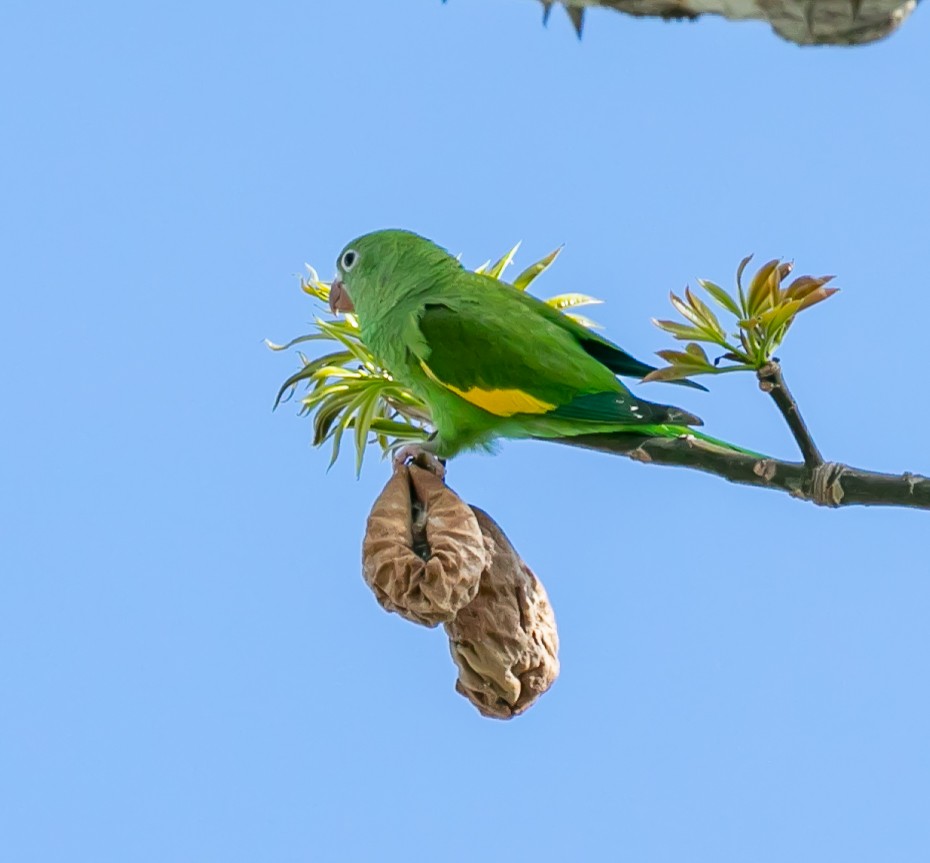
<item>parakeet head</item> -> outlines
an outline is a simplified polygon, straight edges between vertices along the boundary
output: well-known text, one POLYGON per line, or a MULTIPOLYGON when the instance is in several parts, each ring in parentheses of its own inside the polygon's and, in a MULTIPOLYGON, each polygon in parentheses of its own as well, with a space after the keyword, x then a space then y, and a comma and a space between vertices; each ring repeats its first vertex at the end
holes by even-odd
POLYGON ((459 262, 446 251, 429 240, 411 232, 397 229, 390 229, 373 232, 357 238, 345 246, 337 260, 337 275, 331 286, 329 303, 332 311, 357 311, 361 317, 376 315, 380 309, 389 308, 407 295, 413 295, 429 288, 441 271, 461 269, 459 262))

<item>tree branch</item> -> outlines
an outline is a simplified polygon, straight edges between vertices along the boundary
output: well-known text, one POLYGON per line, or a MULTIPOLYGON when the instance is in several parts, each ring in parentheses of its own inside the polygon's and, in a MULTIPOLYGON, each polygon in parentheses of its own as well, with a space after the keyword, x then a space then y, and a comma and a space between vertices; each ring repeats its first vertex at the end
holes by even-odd
MULTIPOLYGON (((765 21, 783 38, 800 45, 815 44, 848 45, 866 44, 885 37, 894 32, 916 7, 916 0, 873 0, 868 4, 855 0, 787 0, 779 3, 767 3, 762 0, 751 0, 738 4, 722 4, 707 0, 695 0, 685 3, 680 0, 562 0, 579 35, 582 29, 583 13, 592 6, 608 7, 638 17, 684 18, 693 19, 705 14, 720 15, 731 20, 755 19, 765 21)), ((552 6, 552 0, 542 0, 544 7, 552 6)))
POLYGON ((777 360, 772 360, 757 371, 760 389, 770 394, 786 421, 801 451, 806 466, 811 470, 824 464, 824 460, 811 435, 801 415, 797 404, 784 382, 780 365, 777 360))
POLYGON ((930 509, 930 477, 907 473, 896 475, 874 472, 834 463, 822 463, 811 470, 803 464, 753 456, 724 449, 697 439, 684 436, 673 439, 618 434, 614 435, 589 435, 559 439, 560 443, 626 456, 640 462, 691 468, 715 475, 732 482, 786 492, 794 497, 825 506, 880 505, 930 509))

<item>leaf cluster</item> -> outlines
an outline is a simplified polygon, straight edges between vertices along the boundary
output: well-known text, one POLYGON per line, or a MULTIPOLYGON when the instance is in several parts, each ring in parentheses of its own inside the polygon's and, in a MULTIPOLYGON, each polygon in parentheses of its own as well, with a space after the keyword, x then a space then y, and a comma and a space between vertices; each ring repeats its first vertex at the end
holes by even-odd
POLYGON ((713 374, 760 369, 770 361, 799 313, 832 296, 839 289, 826 286, 834 276, 800 276, 785 286, 794 264, 776 259, 765 263, 753 276, 747 288, 743 287, 743 274, 751 259, 751 254, 741 261, 736 274, 736 293, 729 293, 712 281, 699 279, 698 283, 718 307, 734 318, 735 328, 728 333, 713 309, 687 286, 682 297, 670 293, 671 304, 686 321, 653 320, 656 325, 679 340, 689 342, 683 351, 663 350, 656 353, 670 365, 651 372, 644 380, 676 380, 703 374, 713 374), (724 352, 712 361, 700 343, 713 344, 724 352))

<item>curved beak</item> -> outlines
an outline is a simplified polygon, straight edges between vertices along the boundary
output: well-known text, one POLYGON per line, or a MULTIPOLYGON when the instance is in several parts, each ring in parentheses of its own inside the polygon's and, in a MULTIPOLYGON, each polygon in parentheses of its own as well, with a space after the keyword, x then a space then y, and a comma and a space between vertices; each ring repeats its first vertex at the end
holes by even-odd
POLYGON ((331 283, 329 298, 329 305, 333 314, 340 312, 355 312, 354 306, 343 282, 338 278, 331 283))

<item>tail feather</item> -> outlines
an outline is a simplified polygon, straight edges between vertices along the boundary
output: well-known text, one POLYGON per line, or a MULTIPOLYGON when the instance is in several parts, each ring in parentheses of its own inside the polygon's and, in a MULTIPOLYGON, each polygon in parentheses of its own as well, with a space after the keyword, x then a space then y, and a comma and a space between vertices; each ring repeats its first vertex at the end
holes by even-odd
MULTIPOLYGON (((588 441, 605 440, 633 435, 644 437, 675 438, 693 438, 728 451, 763 459, 769 457, 757 452, 708 435, 687 426, 671 424, 632 424, 624 428, 617 428, 591 433, 579 428, 574 434, 562 435, 556 438, 550 437, 546 439, 572 444, 576 444, 575 438, 584 438, 588 441)), ((538 439, 545 439, 541 434, 538 439)), ((585 444, 585 446, 591 446, 590 442, 585 444)))
POLYGON ((627 430, 615 432, 618 434, 639 434, 649 436, 669 438, 692 437, 720 448, 730 451, 761 458, 767 458, 767 456, 706 434, 689 427, 665 424, 660 426, 643 426, 638 429, 632 426, 627 430))
POLYGON ((587 428, 591 432, 607 431, 630 424, 666 425, 671 424, 684 426, 703 425, 703 421, 698 417, 680 408, 637 399, 628 389, 584 394, 548 412, 545 418, 577 421, 578 423, 597 424, 601 428, 587 428))
POLYGON ((762 459, 768 458, 768 456, 713 437, 691 429, 685 429, 684 433, 703 441, 727 450, 762 459))

